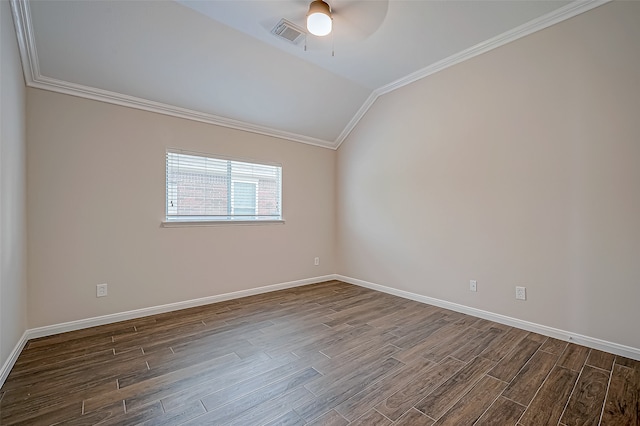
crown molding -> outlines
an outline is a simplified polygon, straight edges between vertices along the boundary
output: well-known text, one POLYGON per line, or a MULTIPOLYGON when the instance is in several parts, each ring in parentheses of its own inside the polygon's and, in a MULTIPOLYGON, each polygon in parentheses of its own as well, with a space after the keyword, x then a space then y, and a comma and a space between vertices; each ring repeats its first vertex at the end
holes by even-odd
POLYGON ((335 144, 335 150, 339 147, 378 97, 422 79, 452 66, 536 32, 610 2, 612 0, 577 0, 556 10, 503 33, 462 51, 441 60, 431 65, 374 90, 372 94, 363 105, 341 133, 335 144))
POLYGON ((334 145, 334 149, 337 149, 340 145, 347 137, 356 126, 358 123, 364 116, 369 109, 375 102, 378 98, 379 94, 374 90, 359 109, 346 126, 340 134, 337 139, 334 145))
POLYGON ((244 131, 321 147, 335 149, 333 142, 323 140, 270 128, 184 108, 96 88, 68 82, 44 76, 40 76, 27 86, 99 101, 171 116, 244 131))
POLYGON ((337 150, 378 98, 383 95, 474 57, 573 17, 607 3, 612 0, 578 0, 547 14, 439 61, 431 65, 374 90, 345 127, 335 141, 329 141, 293 133, 193 110, 69 82, 44 76, 40 72, 37 53, 31 19, 29 0, 10 0, 13 14, 26 85, 32 87, 157 113, 249 132, 331 149, 337 150))
POLYGON ((23 70, 26 86, 32 84, 36 76, 40 75, 38 59, 31 21, 30 5, 28 1, 10 0, 11 7, 18 44, 23 70))
POLYGON ((443 70, 447 68, 504 45, 568 19, 607 3, 612 0, 577 0, 563 7, 489 39, 485 41, 446 58, 420 70, 377 89, 379 95, 385 94, 407 85, 443 70))

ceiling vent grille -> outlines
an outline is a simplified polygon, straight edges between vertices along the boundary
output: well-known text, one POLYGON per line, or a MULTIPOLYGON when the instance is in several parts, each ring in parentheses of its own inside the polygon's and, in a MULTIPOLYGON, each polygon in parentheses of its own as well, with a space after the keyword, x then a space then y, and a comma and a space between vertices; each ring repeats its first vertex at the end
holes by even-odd
POLYGON ((298 44, 306 35, 306 32, 298 27, 294 24, 290 22, 285 19, 281 19, 271 31, 271 33, 278 37, 288 41, 294 44, 298 44))

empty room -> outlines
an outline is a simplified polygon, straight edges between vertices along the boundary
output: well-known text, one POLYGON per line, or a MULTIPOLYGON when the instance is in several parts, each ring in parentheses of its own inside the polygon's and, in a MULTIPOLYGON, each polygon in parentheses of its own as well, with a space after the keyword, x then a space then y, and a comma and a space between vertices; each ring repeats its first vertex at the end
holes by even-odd
POLYGON ((191 1, 0 0, 0 425, 555 425, 640 425, 640 1, 332 0, 191 1))

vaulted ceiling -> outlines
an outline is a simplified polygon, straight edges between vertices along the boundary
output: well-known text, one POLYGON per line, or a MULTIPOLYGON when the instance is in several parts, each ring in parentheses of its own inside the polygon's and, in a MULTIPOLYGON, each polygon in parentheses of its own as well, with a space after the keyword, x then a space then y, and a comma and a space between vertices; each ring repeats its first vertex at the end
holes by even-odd
POLYGON ((378 96, 464 60, 602 4, 600 0, 574 1, 460 1, 456 0, 426 1, 377 0, 373 1, 329 0, 334 16, 334 34, 322 38, 309 35, 297 45, 277 37, 270 32, 282 17, 303 28, 309 0, 213 1, 190 1, 32 0, 28 1, 12 0, 27 85, 255 132, 331 148, 339 145, 378 96))

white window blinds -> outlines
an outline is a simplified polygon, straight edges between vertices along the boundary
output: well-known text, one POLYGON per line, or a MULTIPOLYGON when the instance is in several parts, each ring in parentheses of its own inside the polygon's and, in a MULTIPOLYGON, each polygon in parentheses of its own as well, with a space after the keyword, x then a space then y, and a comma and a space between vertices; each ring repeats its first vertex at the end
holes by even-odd
POLYGON ((168 151, 166 158, 166 221, 237 221, 282 220, 281 203, 282 184, 281 179, 282 170, 281 166, 252 163, 212 157, 205 154, 198 154, 179 151, 168 151))

